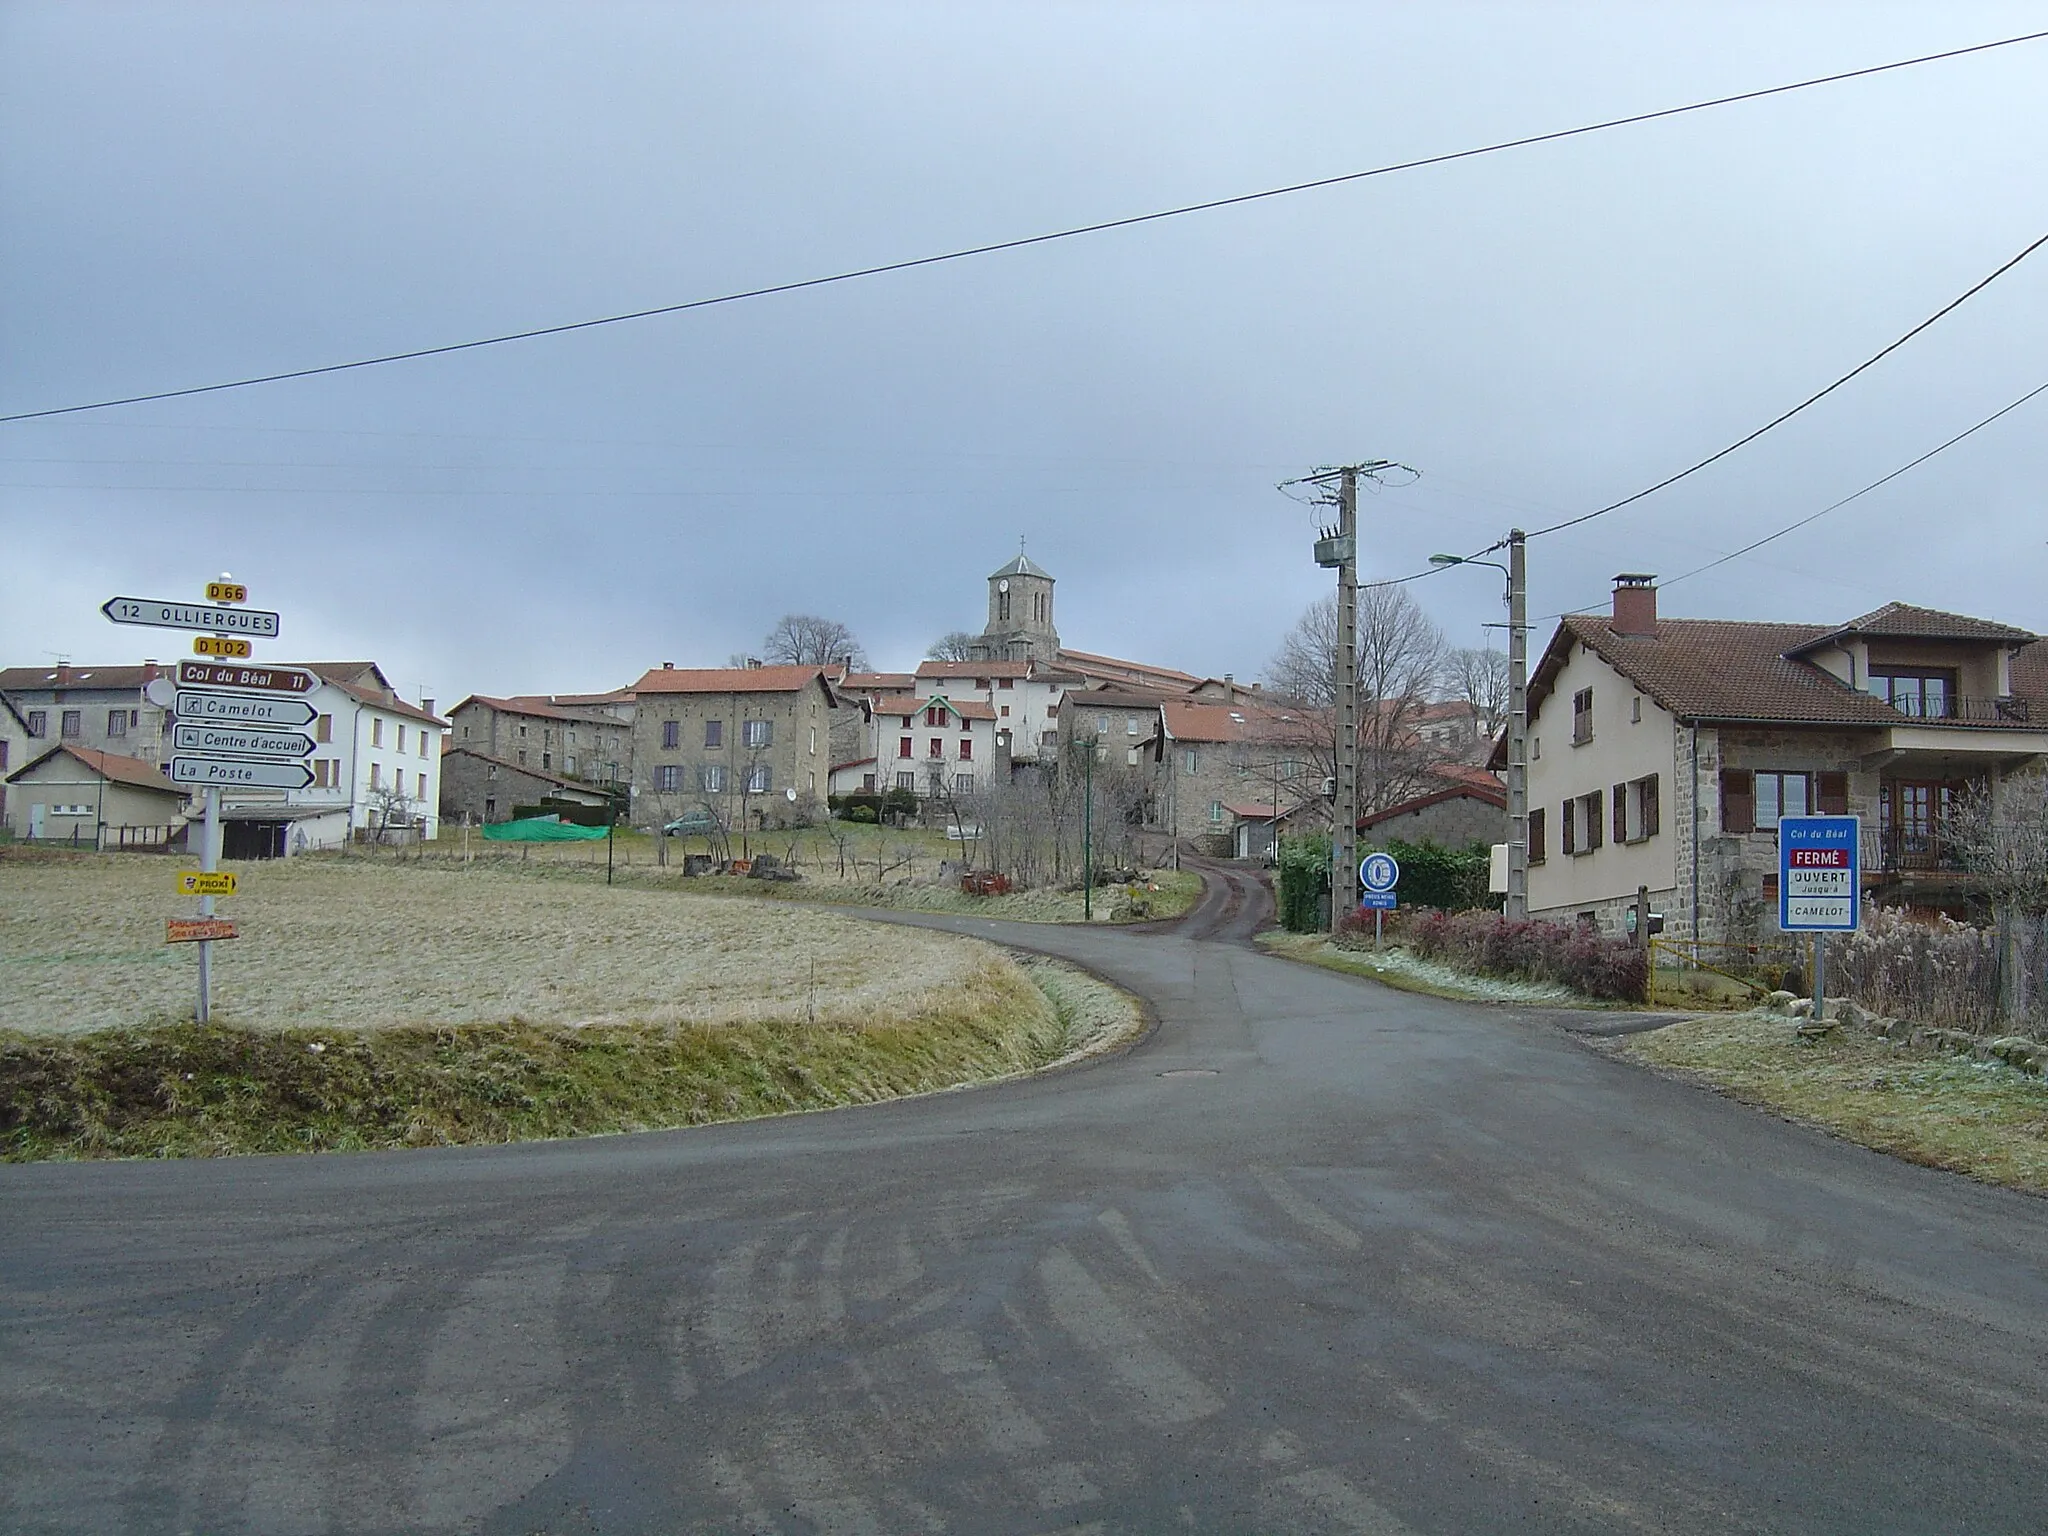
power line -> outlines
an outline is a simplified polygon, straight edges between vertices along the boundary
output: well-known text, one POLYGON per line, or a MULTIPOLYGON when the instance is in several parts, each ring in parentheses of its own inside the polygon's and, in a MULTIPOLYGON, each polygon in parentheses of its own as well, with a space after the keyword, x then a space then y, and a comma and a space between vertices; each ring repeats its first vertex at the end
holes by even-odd
POLYGON ((1024 237, 673 304, 341 362, 81 404, 0 415, 0 423, 32 420, 271 384, 480 349, 795 292, 1060 241, 1460 161, 1957 58, 2048 38, 2046 30, 1710 99, 1327 177, 1024 237))
MULTIPOLYGON (((2048 234, 2043 234, 1965 291, 1862 362, 1798 404, 1712 454, 1647 487, 1610 504, 1530 532, 1525 538, 1532 539, 1575 527, 1634 504, 1720 461, 1819 402, 1937 323, 2048 243, 2048 234)), ((1916 461, 1887 476, 1887 480, 1911 468, 2033 397, 2031 393, 1916 461)), ((1373 587, 1402 585, 1437 574, 1452 567, 1432 566, 1400 577, 1361 584, 1373 587)), ((1506 548, 1508 540, 1502 539, 1464 558, 1473 559, 1506 548)), ((1867 492, 1886 482, 1882 479, 1863 489, 1867 492)))

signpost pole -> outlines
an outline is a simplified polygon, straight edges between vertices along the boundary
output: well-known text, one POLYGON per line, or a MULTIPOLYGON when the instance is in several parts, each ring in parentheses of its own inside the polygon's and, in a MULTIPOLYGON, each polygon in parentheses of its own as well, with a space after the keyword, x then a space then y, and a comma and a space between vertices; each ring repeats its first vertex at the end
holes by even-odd
POLYGON ((1824 1020, 1826 1004, 1825 973, 1826 957, 1826 933, 1817 931, 1814 935, 1813 1000, 1812 1018, 1817 1022, 1824 1020))
MULTIPOLYGON (((218 786, 207 786, 205 793, 202 833, 202 872, 211 874, 217 871, 219 860, 220 799, 218 786)), ((204 1024, 210 1021, 211 963, 212 941, 202 939, 198 946, 198 992, 196 1022, 204 1024)), ((203 918, 213 917, 215 910, 215 897, 210 893, 199 896, 199 915, 203 918)))

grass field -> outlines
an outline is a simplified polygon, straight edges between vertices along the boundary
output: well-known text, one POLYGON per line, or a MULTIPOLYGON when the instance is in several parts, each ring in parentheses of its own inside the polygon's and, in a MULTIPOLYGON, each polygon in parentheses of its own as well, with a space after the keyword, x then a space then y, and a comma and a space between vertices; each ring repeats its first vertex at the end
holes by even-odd
POLYGON ((1605 1045, 1618 1055, 1670 1071, 1883 1152, 2012 1187, 2048 1194, 2048 1082, 2000 1063, 1983 1063, 1901 1045, 1845 1026, 1818 1038, 1801 1038, 1784 1015, 1746 1012, 1709 1015, 1605 1045))
POLYGON ((220 903, 244 936, 216 946, 216 1019, 192 1024, 196 963, 192 947, 163 945, 163 919, 194 907, 170 891, 177 861, 143 856, 9 857, 0 858, 0 1147, 6 1157, 199 1154, 491 1141, 673 1125, 859 1102, 1024 1071, 1134 1031, 1139 1016, 1128 998, 1078 972, 1014 958, 980 941, 871 923, 806 906, 723 900, 660 890, 530 878, 488 869, 316 859, 238 866, 243 892, 220 903))

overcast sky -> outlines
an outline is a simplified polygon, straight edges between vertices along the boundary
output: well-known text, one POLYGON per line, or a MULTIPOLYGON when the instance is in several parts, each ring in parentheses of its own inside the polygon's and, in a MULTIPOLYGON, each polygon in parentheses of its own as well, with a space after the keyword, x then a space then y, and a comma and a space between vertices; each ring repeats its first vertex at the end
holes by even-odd
MULTIPOLYGON (((661 663, 719 665, 791 609, 843 618, 882 665, 909 666, 942 631, 982 625, 986 576, 1018 547, 1055 573, 1065 643, 1211 674, 1259 675, 1300 609, 1329 588, 1312 561, 1313 518, 1273 487, 1322 463, 1392 457, 1423 478, 1364 499, 1362 572, 1385 577, 1627 495, 1751 430, 1931 313, 2042 233, 2048 42, 1599 135, 891 276, 339 376, 0 426, 0 664, 134 661, 188 644, 102 620, 107 596, 186 597, 226 570, 285 618, 274 659, 375 658, 407 695, 601 689, 661 663)), ((0 4, 0 412, 26 411, 302 367, 719 294, 1239 193, 2030 31, 2048 24, 2040 4, 994 5, 36 4, 0 4)), ((1710 470, 1625 512, 1531 546, 1532 614, 1602 602, 1615 570, 1679 574, 1852 491, 2048 379, 2048 251, 1812 411, 1710 470)), ((1906 478, 1764 551, 1665 592, 1665 613, 1827 621, 1898 598, 2048 630, 2048 395, 1906 478)), ((1500 613, 1496 573, 1464 570, 1410 588, 1457 644, 1482 644, 1500 613)))

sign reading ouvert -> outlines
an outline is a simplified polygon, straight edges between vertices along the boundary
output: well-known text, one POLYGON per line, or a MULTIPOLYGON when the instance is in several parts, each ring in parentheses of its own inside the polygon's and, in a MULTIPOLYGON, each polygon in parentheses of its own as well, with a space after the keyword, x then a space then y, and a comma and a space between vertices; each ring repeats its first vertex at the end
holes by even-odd
POLYGON ((220 786, 298 789, 311 785, 313 774, 307 760, 315 743, 300 727, 313 722, 316 713, 306 698, 319 679, 303 669, 242 664, 251 654, 251 638, 276 638, 282 625, 279 613, 246 608, 247 588, 226 575, 207 585, 205 603, 118 596, 103 604, 100 611, 114 623, 202 632, 193 649, 208 660, 180 662, 173 699, 173 755, 167 767, 171 782, 204 786, 201 870, 180 874, 181 890, 199 897, 198 917, 167 919, 166 942, 198 944, 198 1022, 210 1020, 212 943, 237 937, 236 925, 214 915, 215 896, 236 893, 235 875, 218 871, 222 840, 220 786))

